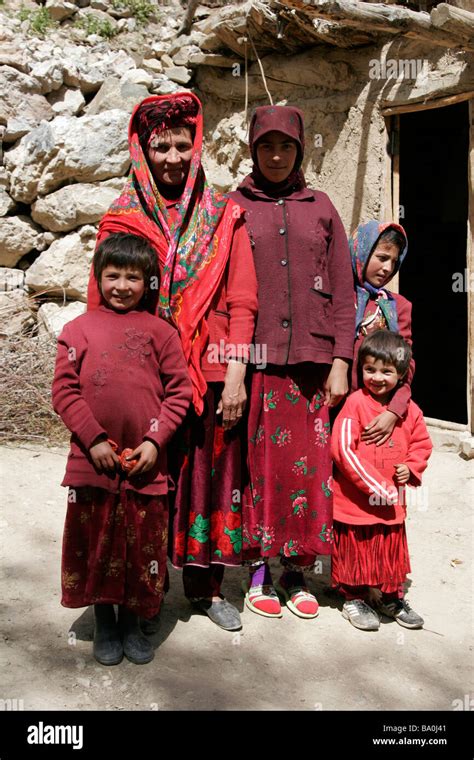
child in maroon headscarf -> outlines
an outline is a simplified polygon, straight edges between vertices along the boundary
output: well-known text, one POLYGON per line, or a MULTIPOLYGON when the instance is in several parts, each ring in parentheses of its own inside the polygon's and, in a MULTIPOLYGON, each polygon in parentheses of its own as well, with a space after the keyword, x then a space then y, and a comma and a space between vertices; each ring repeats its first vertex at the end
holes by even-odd
POLYGON ((250 126, 250 149, 254 164, 252 172, 230 196, 246 209, 245 220, 252 241, 259 291, 259 309, 254 343, 266 346, 268 367, 253 370, 249 416, 249 484, 243 499, 244 558, 251 563, 246 605, 256 613, 270 617, 280 617, 282 612, 267 563, 268 557, 280 557, 284 567, 279 589, 292 613, 306 619, 318 615, 318 602, 306 585, 302 570, 312 568, 317 555, 332 553, 332 512, 329 408, 337 405, 348 391, 347 373, 353 354, 354 328, 354 306, 353 279, 346 235, 337 211, 325 193, 307 188, 301 168, 304 149, 303 115, 297 108, 282 106, 257 107, 250 126))
POLYGON ((60 334, 52 394, 54 408, 71 432, 71 450, 62 484, 70 487, 62 553, 62 605, 77 608, 93 604, 95 613, 94 656, 102 665, 117 665, 124 655, 137 665, 150 662, 154 654, 152 645, 139 628, 139 618, 153 618, 159 611, 163 596, 166 571, 168 524, 168 476, 166 446, 185 415, 191 400, 192 389, 177 330, 151 313, 158 276, 155 252, 143 238, 128 234, 116 234, 108 237, 99 247, 94 256, 93 269, 101 297, 100 305, 68 323, 60 334), (115 619, 114 604, 119 604, 119 618, 115 619))

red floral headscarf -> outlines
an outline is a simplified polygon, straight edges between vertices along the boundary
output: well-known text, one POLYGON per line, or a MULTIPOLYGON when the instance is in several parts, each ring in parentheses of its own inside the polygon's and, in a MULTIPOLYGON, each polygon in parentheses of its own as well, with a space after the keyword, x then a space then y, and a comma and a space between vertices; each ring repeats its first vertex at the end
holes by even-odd
MULTIPOLYGON (((201 163, 203 119, 201 102, 192 92, 148 97, 134 109, 129 126, 129 143, 131 159, 131 174, 122 194, 112 205, 99 226, 98 244, 109 234, 119 232, 141 235, 149 241, 157 251, 161 276, 158 315, 175 324, 178 328, 193 387, 193 402, 198 415, 203 412, 203 396, 208 388, 201 369, 201 358, 204 353, 209 333, 205 317, 225 270, 229 255, 234 227, 240 216, 240 209, 234 202, 209 187, 201 163), (154 180, 145 152, 152 138, 161 131, 179 126, 190 126, 194 133, 192 160, 184 189, 176 207, 179 221, 173 225, 170 214, 154 180)), ((91 274, 88 292, 88 308, 97 307, 101 301, 97 283, 91 274)))

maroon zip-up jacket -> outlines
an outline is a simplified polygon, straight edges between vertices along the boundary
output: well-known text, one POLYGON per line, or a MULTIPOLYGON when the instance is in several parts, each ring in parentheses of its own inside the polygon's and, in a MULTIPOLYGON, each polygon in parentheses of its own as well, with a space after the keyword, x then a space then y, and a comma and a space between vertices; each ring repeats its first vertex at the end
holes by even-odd
POLYGON ((267 363, 281 365, 309 362, 329 364, 337 357, 352 361, 354 348, 355 320, 353 277, 347 239, 340 217, 326 193, 305 188, 279 199, 267 196, 260 190, 257 194, 245 186, 229 194, 245 211, 245 221, 252 245, 257 276, 259 308, 254 343, 267 344, 267 363))

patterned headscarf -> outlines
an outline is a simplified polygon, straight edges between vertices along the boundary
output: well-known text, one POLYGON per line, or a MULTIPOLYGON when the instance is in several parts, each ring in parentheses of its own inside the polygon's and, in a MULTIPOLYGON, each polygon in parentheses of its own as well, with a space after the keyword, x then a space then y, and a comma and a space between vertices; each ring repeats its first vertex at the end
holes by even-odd
POLYGON ((357 301, 356 324, 356 336, 359 335, 367 304, 370 298, 374 299, 379 306, 387 322, 389 330, 398 332, 398 315, 395 300, 390 292, 384 288, 376 288, 363 279, 369 259, 382 233, 387 230, 392 228, 398 231, 405 238, 405 246, 399 255, 391 280, 398 271, 406 255, 408 247, 406 232, 401 225, 392 222, 386 223, 371 220, 366 223, 360 224, 349 239, 349 245, 353 271, 356 283, 357 301))
MULTIPOLYGON (((231 200, 214 190, 208 185, 201 162, 203 122, 201 102, 192 92, 148 97, 134 109, 129 126, 129 141, 131 160, 131 174, 121 195, 112 205, 101 221, 97 243, 113 232, 130 232, 144 237, 155 247, 159 259, 161 278, 158 308, 158 314, 178 327, 193 386, 193 401, 196 411, 201 414, 207 385, 201 370, 201 360, 209 333, 205 316, 225 270, 229 255, 234 227, 240 216, 240 208, 231 200), (152 138, 162 130, 185 125, 194 129, 193 154, 184 190, 176 206, 178 221, 173 225, 170 214, 154 180, 145 152, 152 138)), ((100 297, 96 282, 89 281, 88 308, 99 305, 100 297)))

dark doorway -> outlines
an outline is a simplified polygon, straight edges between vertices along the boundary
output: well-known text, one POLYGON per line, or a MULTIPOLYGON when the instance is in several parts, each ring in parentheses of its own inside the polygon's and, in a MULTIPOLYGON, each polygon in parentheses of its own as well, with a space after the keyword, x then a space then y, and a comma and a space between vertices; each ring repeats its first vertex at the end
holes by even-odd
POLYGON ((416 371, 413 383, 413 396, 426 416, 463 424, 467 423, 467 372, 468 326, 467 298, 468 282, 465 276, 467 259, 469 113, 467 101, 451 106, 400 115, 400 222, 406 230, 408 238, 408 254, 400 272, 400 293, 413 303, 413 336, 416 371))

